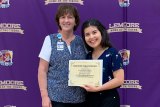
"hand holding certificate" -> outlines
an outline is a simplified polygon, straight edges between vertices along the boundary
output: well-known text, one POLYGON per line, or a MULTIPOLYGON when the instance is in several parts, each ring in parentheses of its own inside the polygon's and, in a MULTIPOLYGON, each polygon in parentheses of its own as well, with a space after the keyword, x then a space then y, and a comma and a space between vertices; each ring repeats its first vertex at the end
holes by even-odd
POLYGON ((81 86, 86 85, 101 86, 102 84, 102 62, 104 61, 100 60, 70 60, 69 63, 69 76, 68 85, 71 86, 81 86))

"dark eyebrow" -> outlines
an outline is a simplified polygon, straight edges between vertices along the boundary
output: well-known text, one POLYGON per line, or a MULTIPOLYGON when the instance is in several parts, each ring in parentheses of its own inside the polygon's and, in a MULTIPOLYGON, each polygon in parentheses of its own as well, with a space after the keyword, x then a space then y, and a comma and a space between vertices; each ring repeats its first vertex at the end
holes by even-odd
POLYGON ((99 31, 96 29, 94 30, 92 31, 99 31))

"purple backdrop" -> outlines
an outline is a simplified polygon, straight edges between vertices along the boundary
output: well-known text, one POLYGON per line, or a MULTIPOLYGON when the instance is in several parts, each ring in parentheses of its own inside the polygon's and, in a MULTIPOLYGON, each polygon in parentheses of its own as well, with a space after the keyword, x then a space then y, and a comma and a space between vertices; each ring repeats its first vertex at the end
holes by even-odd
POLYGON ((125 68, 125 82, 119 90, 121 98, 121 105, 124 107, 160 107, 160 103, 159 102, 160 98, 159 94, 160 86, 158 82, 159 75, 160 75, 159 71, 160 67, 159 68, 160 61, 158 60, 160 56, 160 36, 158 36, 160 33, 160 11, 160 5, 158 0, 151 1, 151 0, 132 1, 126 0, 108 0, 106 1, 96 0, 31 0, 0 0, 0 107, 41 107, 41 99, 39 90, 38 86, 37 75, 37 71, 39 59, 38 56, 44 39, 46 35, 57 32, 57 27, 56 23, 54 19, 55 13, 58 5, 66 1, 73 3, 78 8, 81 19, 81 24, 75 34, 80 34, 80 27, 83 21, 89 18, 97 18, 105 25, 107 29, 110 33, 110 37, 113 44, 117 49, 117 50, 130 52, 128 60, 130 62, 126 64, 125 68), (61 1, 57 4, 56 1, 61 1))

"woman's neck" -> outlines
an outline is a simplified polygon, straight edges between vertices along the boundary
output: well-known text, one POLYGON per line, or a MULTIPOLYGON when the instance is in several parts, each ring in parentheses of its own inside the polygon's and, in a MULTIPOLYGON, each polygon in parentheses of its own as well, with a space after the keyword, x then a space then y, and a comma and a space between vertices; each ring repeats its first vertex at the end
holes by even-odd
POLYGON ((92 58, 94 59, 98 59, 108 47, 106 48, 99 47, 99 48, 94 49, 92 53, 92 58))
POLYGON ((71 41, 74 40, 75 36, 74 36, 73 32, 60 32, 62 31, 58 32, 62 34, 62 40, 66 42, 67 45, 70 45, 71 41))

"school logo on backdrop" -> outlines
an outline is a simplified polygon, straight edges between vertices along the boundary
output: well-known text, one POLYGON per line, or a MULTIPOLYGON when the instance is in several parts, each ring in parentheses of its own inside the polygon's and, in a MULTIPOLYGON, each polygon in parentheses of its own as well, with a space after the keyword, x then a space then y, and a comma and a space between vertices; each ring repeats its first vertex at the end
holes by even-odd
POLYGON ((8 8, 10 5, 9 0, 0 0, 0 8, 8 8))
POLYGON ((83 1, 81 0, 45 0, 45 5, 47 5, 53 3, 74 3, 78 4, 83 5, 83 1))
POLYGON ((119 2, 119 6, 122 7, 129 7, 130 3, 129 0, 118 0, 119 2))
POLYGON ((133 23, 127 22, 123 22, 121 23, 117 23, 109 24, 109 28, 108 31, 107 29, 108 33, 121 32, 135 32, 142 33, 142 29, 140 27, 140 23, 133 23))
POLYGON ((3 90, 11 89, 24 90, 25 90, 26 92, 27 88, 24 84, 24 81, 19 81, 15 80, 17 81, 13 80, 0 80, 0 89, 5 89, 3 90))
POLYGON ((24 30, 22 30, 21 25, 22 24, 8 23, 0 23, 0 34, 1 32, 10 33, 17 33, 24 34, 24 30))
POLYGON ((120 50, 119 52, 121 56, 123 61, 123 65, 126 66, 129 64, 130 54, 130 50, 124 49, 120 50))
POLYGON ((124 80, 124 84, 119 88, 130 88, 137 89, 141 90, 142 88, 142 87, 139 82, 139 80, 124 80))
POLYGON ((13 56, 13 52, 9 50, 1 50, 0 53, 0 65, 5 66, 10 66, 14 63, 12 62, 13 56))

